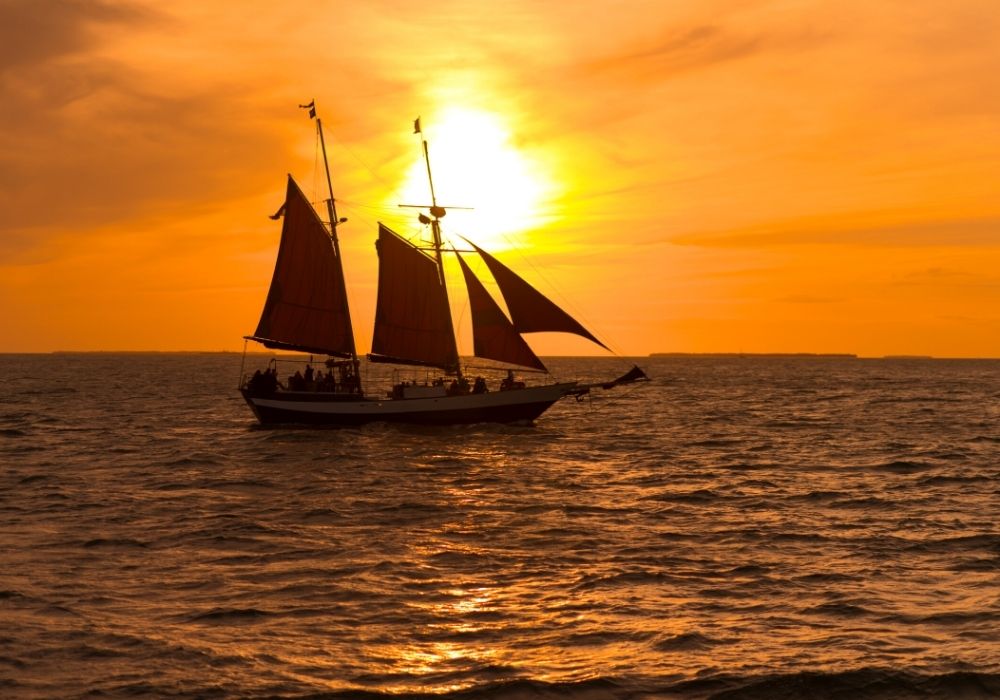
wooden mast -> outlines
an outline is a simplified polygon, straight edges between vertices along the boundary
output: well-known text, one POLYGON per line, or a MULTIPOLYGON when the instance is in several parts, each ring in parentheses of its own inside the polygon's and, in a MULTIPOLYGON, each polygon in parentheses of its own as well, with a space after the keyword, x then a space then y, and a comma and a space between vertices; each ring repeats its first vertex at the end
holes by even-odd
MULTIPOLYGON (((421 135, 423 150, 431 195, 432 206, 430 208, 431 217, 430 221, 432 230, 434 250, 439 273, 440 283, 443 290, 446 303, 448 302, 448 296, 442 250, 443 248, 440 227, 440 218, 446 214, 446 209, 437 205, 429 157, 428 143, 423 136, 419 118, 415 121, 415 132, 421 135)), ((453 321, 450 312, 450 305, 448 305, 449 310, 448 317, 449 330, 451 334, 454 353, 453 360, 456 373, 460 383, 463 377, 459 359, 453 321)))
POLYGON ((327 155, 321 119, 316 114, 315 99, 308 106, 310 117, 316 119, 318 133, 322 150, 329 195, 327 205, 330 222, 330 231, 332 243, 340 270, 340 282, 348 325, 351 329, 350 338, 350 346, 353 372, 359 393, 361 393, 360 369, 349 305, 337 230, 338 224, 347 222, 346 218, 340 220, 337 216, 327 155))

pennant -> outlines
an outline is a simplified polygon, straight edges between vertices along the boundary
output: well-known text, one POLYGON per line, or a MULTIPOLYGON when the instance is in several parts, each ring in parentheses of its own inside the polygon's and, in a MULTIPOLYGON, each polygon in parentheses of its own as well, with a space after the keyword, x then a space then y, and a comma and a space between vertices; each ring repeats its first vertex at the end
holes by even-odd
POLYGON ((312 100, 309 104, 303 105, 301 104, 297 106, 302 109, 309 109, 309 118, 316 118, 315 100, 312 100))
POLYGON ((414 122, 414 134, 418 134, 422 133, 420 121, 420 120, 419 116, 414 122))

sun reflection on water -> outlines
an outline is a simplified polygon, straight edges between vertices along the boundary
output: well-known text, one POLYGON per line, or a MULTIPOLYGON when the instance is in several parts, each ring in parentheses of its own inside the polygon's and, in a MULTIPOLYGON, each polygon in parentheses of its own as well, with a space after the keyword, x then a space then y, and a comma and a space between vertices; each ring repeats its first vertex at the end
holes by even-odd
MULTIPOLYGON (((485 626, 472 620, 469 616, 493 610, 493 600, 489 587, 454 587, 443 591, 451 599, 432 604, 430 611, 434 617, 441 621, 428 624, 428 632, 438 637, 468 638, 468 641, 444 640, 425 642, 413 642, 395 647, 395 671, 401 674, 424 678, 437 677, 440 681, 434 684, 435 692, 447 692, 463 689, 471 684, 466 673, 497 665, 498 653, 496 647, 473 638, 486 630, 485 626)), ((422 682, 418 687, 427 690, 426 682, 422 682)))

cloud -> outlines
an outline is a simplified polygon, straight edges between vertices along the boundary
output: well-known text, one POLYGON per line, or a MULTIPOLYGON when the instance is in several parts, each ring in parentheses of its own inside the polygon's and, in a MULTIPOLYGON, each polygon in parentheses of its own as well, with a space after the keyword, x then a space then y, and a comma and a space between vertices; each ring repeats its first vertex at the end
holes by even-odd
POLYGON ((600 59, 588 65, 591 70, 599 72, 614 72, 627 71, 631 74, 638 70, 650 77, 661 77, 737 59, 759 52, 765 46, 761 36, 733 34, 719 25, 701 24, 685 28, 667 27, 658 37, 641 43, 637 49, 627 49, 617 54, 600 59))
POLYGON ((59 0, 50 3, 20 2, 0 4, 0 20, 3 63, 0 72, 0 190, 0 254, 28 253, 61 232, 161 217, 180 217, 247 194, 246 184, 281 171, 277 155, 281 147, 261 124, 268 116, 238 82, 227 83, 170 73, 109 52, 112 36, 133 40, 147 32, 168 33, 177 29, 172 19, 129 5, 59 0), (254 116, 240 119, 240 112, 254 116))
POLYGON ((891 283, 895 286, 906 287, 942 288, 947 287, 1000 291, 1000 274, 984 274, 967 270, 934 266, 907 272, 891 283))
POLYGON ((668 241, 676 244, 706 247, 757 248, 810 245, 837 246, 919 247, 928 246, 992 247, 1000 246, 1000 217, 964 218, 885 223, 869 223, 860 215, 856 217, 827 217, 813 220, 781 221, 728 231, 714 232, 694 232, 671 237, 668 241))
POLYGON ((827 304, 843 302, 843 298, 822 297, 805 294, 793 294, 774 300, 780 303, 805 304, 809 305, 816 304, 827 304))
POLYGON ((152 13, 135 5, 107 2, 99 0, 5 0, 0 3, 0 73, 48 61, 58 57, 77 53, 93 46, 99 41, 99 30, 104 24, 139 25, 152 19, 152 13))

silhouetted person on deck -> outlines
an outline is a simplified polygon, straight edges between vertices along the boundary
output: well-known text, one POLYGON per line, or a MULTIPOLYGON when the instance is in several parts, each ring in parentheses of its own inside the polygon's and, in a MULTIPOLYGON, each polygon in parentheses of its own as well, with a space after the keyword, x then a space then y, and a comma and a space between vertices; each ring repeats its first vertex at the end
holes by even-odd
POLYGON ((512 388, 514 383, 514 376, 512 370, 508 370, 507 375, 501 383, 500 388, 501 391, 508 390, 512 388))
POLYGON ((500 389, 502 391, 524 388, 524 382, 518 381, 514 378, 513 370, 508 370, 506 378, 501 382, 500 389))
POLYGON ((283 389, 285 388, 278 379, 277 369, 276 366, 271 368, 264 374, 267 378, 269 387, 270 386, 274 388, 271 390, 283 389))
POLYGON ((272 393, 276 391, 278 387, 278 383, 277 379, 276 370, 265 370, 261 378, 261 385, 267 393, 272 393))

